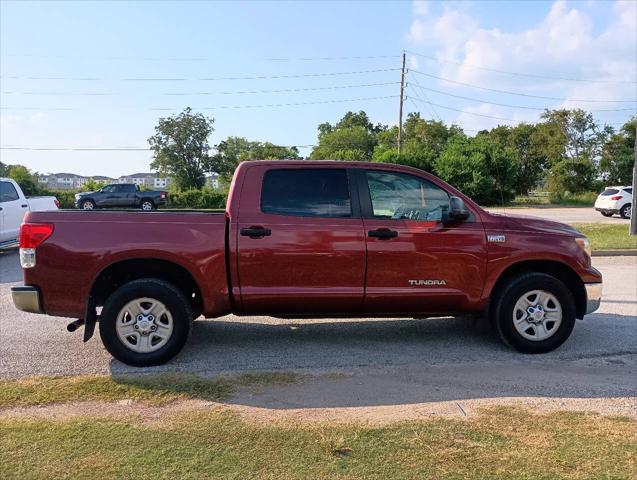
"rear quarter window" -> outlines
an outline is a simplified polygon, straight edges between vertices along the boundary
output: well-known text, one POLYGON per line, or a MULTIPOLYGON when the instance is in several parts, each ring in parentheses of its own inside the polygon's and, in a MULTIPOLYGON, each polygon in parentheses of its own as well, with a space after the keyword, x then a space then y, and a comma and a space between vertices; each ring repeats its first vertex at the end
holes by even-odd
POLYGON ((631 188, 625 188, 624 191, 627 192, 627 193, 632 195, 633 189, 631 188))
POLYGON ((324 169, 306 168, 304 169, 274 169, 267 171, 264 177, 260 203, 262 212, 270 214, 311 217, 352 217, 352 211, 346 169, 324 169))
POLYGON ((601 196, 608 196, 617 194, 620 191, 617 189, 606 189, 605 191, 601 193, 601 196))

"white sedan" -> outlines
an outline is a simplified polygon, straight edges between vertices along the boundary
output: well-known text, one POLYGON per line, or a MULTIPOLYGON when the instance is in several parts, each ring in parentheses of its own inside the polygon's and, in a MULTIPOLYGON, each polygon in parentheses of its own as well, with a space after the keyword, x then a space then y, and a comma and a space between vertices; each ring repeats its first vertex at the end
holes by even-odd
POLYGON ((597 211, 601 212, 602 215, 609 217, 615 214, 619 214, 622 218, 629 219, 631 215, 632 195, 633 191, 631 186, 609 186, 598 197, 594 206, 597 211))

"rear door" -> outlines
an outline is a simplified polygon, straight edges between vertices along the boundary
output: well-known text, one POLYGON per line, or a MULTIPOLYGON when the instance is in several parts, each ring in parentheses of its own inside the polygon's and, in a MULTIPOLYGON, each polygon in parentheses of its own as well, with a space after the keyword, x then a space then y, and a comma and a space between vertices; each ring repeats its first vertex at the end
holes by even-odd
POLYGON ((358 170, 358 183, 361 194, 361 207, 367 238, 368 259, 364 310, 377 313, 427 313, 461 311, 471 302, 478 301, 481 296, 486 264, 486 243, 484 230, 474 212, 467 221, 443 224, 449 209, 449 193, 441 187, 424 177, 399 172, 375 170, 358 170))
POLYGON ((28 204, 26 199, 20 197, 14 185, 8 181, 0 181, 0 242, 17 239, 21 223, 25 213, 28 209, 28 204))
POLYGON ((365 236, 357 202, 353 202, 348 173, 345 168, 328 168, 311 166, 278 168, 265 165, 254 165, 247 170, 241 194, 236 234, 238 271, 243 312, 279 314, 344 313, 359 311, 363 302, 365 267, 365 236))

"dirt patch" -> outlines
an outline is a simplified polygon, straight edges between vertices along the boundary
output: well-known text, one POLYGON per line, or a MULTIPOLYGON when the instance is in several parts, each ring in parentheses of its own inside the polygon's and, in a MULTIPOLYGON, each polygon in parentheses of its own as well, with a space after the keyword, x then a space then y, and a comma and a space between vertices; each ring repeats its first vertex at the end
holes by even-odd
POLYGON ((532 414, 540 414, 557 411, 583 411, 609 416, 621 416, 637 420, 637 399, 633 397, 607 398, 557 398, 535 397, 510 397, 434 402, 404 405, 328 408, 302 408, 278 409, 221 403, 199 400, 179 400, 163 406, 153 406, 130 400, 122 400, 114 402, 87 401, 35 406, 0 409, 0 419, 11 418, 61 420, 83 417, 129 418, 143 425, 152 425, 161 423, 168 417, 176 414, 228 409, 236 413, 246 420, 259 422, 314 423, 349 423, 356 422, 381 425, 395 422, 439 418, 471 419, 479 414, 481 408, 496 406, 513 406, 524 407, 532 414))

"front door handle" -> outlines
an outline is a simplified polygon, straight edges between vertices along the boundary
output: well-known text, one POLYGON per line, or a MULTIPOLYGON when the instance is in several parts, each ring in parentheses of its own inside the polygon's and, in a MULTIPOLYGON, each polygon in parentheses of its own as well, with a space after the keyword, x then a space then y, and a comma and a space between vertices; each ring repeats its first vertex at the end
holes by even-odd
POLYGON ((249 228, 243 228, 239 231, 242 236, 246 236, 253 239, 257 239, 263 237, 271 235, 271 229, 266 228, 259 226, 253 226, 249 228))
POLYGON ((398 232, 387 228, 380 228, 376 230, 370 230, 367 235, 372 238, 377 238, 380 240, 388 240, 394 238, 398 236, 398 232))
POLYGON ((27 204, 23 204, 22 203, 21 208, 26 208, 29 206, 27 204))

